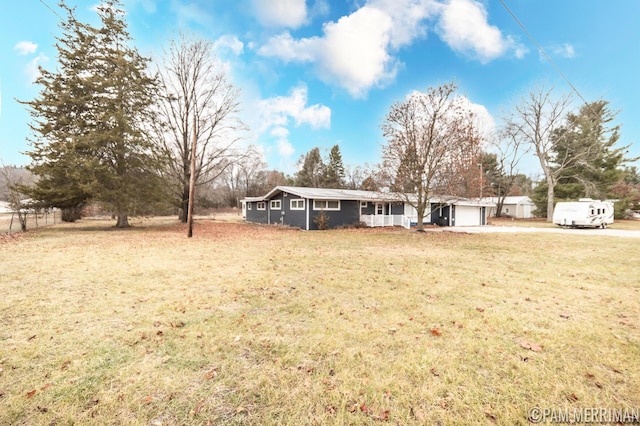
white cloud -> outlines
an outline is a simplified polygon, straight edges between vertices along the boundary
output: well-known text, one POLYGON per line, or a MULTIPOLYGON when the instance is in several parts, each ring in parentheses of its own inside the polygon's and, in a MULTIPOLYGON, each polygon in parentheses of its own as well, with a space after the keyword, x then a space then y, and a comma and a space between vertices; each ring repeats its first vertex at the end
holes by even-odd
POLYGON ((253 0, 254 9, 258 20, 262 25, 269 27, 278 27, 297 28, 304 24, 307 18, 306 0, 253 0))
POLYGON ((372 87, 380 87, 395 79, 399 63, 395 54, 399 49, 427 36, 429 24, 435 25, 438 35, 454 50, 485 63, 509 53, 520 59, 527 53, 527 49, 509 36, 505 36, 498 28, 488 23, 488 14, 483 4, 476 0, 364 0, 364 5, 351 14, 341 18, 336 22, 324 23, 322 36, 295 39, 288 31, 273 37, 256 50, 259 55, 277 58, 287 62, 308 63, 313 65, 319 78, 325 82, 345 89, 354 97, 364 97, 372 87))
POLYGON ((276 97, 264 100, 260 102, 260 107, 263 119, 262 126, 263 129, 275 126, 286 126, 289 122, 290 118, 294 120, 296 126, 306 124, 315 129, 330 127, 331 109, 323 105, 317 105, 306 106, 308 100, 307 89, 305 86, 299 86, 293 90, 288 97, 276 97))
POLYGON ((290 157, 295 153, 295 149, 289 141, 285 139, 278 139, 277 144, 278 152, 281 157, 290 157))
POLYGON ((27 55, 35 53, 37 50, 38 46, 39 45, 29 41, 20 41, 15 45, 14 50, 19 51, 17 52, 21 55, 27 55))
POLYGON ((331 110, 326 106, 317 104, 313 105, 307 105, 308 99, 308 92, 306 86, 302 85, 291 90, 289 96, 279 96, 258 101, 257 106, 261 121, 258 126, 259 134, 267 134, 274 140, 278 153, 285 160, 295 154, 295 148, 289 140, 289 127, 307 125, 313 129, 330 128, 331 110))
POLYGON ((417 38, 426 37, 427 33, 426 21, 437 16, 442 9, 442 5, 434 0, 369 0, 368 5, 383 11, 391 18, 393 23, 390 35, 391 47, 398 48, 410 44, 417 38))
POLYGON ((213 48, 217 51, 227 49, 237 56, 243 53, 244 49, 244 44, 234 35, 224 35, 214 42, 213 48))
POLYGON ((379 9, 365 6, 348 16, 343 17, 337 22, 331 22, 324 25, 324 37, 313 37, 296 40, 288 33, 284 33, 269 40, 265 45, 258 49, 259 55, 276 57, 288 62, 311 62, 316 64, 319 76, 324 82, 332 83, 344 88, 354 97, 363 97, 372 86, 380 85, 394 77, 396 71, 395 62, 388 52, 392 26, 391 18, 379 9))
POLYGON ((557 56, 569 59, 574 58, 576 55, 575 51, 574 46, 568 43, 563 43, 565 44, 555 45, 551 47, 551 52, 557 56))
POLYGON ((489 24, 487 12, 483 4, 475 0, 449 0, 442 12, 438 25, 438 30, 441 38, 454 50, 477 59, 482 63, 486 63, 506 54, 510 50, 514 50, 517 57, 525 52, 511 37, 504 37, 498 28, 489 24))
POLYGON ((38 78, 40 74, 38 66, 43 66, 49 61, 49 57, 42 53, 41 52, 38 56, 30 61, 25 68, 25 72, 30 82, 34 82, 38 78))
POLYGON ((171 0, 171 11, 176 14, 179 26, 182 27, 186 26, 190 23, 195 23, 204 26, 210 25, 213 19, 211 15, 204 10, 204 9, 194 2, 188 3, 184 3, 180 0, 171 0))

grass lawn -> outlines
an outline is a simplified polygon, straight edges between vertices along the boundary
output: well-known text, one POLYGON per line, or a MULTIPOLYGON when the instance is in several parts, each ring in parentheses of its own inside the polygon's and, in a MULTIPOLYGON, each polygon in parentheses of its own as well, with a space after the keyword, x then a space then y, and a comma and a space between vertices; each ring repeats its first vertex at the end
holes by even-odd
MULTIPOLYGON (((546 221, 546 218, 523 219, 501 218, 490 218, 489 221, 490 225, 497 226, 531 227, 538 228, 559 228, 558 225, 546 221)), ((626 220, 616 219, 613 224, 608 225, 609 228, 623 230, 640 230, 640 220, 626 220)))
POLYGON ((640 239, 548 234, 492 234, 420 233, 398 229, 371 229, 310 232, 218 221, 197 221, 192 239, 186 239, 186 227, 167 219, 142 221, 129 231, 112 229, 113 222, 91 221, 60 225, 0 240, 0 424, 112 425, 303 424, 528 424, 529 409, 589 407, 640 409, 640 282, 638 275, 640 239))

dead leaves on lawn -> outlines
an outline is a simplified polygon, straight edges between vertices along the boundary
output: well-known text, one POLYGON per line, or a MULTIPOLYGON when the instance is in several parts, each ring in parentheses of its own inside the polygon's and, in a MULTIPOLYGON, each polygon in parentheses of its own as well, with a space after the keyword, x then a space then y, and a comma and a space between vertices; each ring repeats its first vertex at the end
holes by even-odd
POLYGON ((543 350, 543 346, 527 340, 521 340, 520 342, 520 346, 526 349, 530 350, 534 352, 540 352, 543 350))

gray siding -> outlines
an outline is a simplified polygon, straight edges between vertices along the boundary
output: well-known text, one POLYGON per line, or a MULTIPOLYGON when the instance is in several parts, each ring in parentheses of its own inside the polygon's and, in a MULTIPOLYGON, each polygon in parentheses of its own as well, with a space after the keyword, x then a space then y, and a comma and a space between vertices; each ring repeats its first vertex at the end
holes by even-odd
POLYGON ((270 224, 279 224, 283 223, 285 214, 283 216, 284 200, 283 193, 279 193, 267 201, 267 207, 269 211, 270 224), (278 200, 281 202, 281 209, 271 209, 271 201, 278 200))
POLYGON ((285 224, 293 227, 297 227, 302 229, 306 229, 306 211, 309 200, 302 198, 292 194, 288 194, 284 199, 283 203, 284 219, 285 224), (305 206, 304 210, 291 210, 291 200, 304 200, 305 206))
MULTIPOLYGON (((360 202, 351 200, 340 200, 340 211, 333 211, 327 210, 325 212, 329 218, 329 228, 334 228, 347 225, 352 225, 360 220, 360 202)), ((313 200, 309 200, 309 209, 310 221, 309 226, 310 230, 317 230, 318 228, 313 219, 322 212, 318 210, 313 210, 313 200)))
POLYGON ((257 210, 257 202, 247 202, 246 217, 246 221, 251 222, 257 223, 261 223, 265 224, 268 223, 267 210, 257 210), (249 210, 249 206, 251 206, 251 210, 249 210))

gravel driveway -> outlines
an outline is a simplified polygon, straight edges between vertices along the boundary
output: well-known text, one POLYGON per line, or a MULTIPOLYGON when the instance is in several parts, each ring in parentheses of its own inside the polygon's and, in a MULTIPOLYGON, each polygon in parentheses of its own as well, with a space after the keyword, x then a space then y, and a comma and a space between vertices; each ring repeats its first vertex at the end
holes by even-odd
POLYGON ((511 226, 489 226, 457 227, 425 228, 425 230, 436 232, 442 232, 446 231, 455 232, 480 233, 551 233, 571 235, 613 236, 617 237, 640 238, 640 231, 634 230, 622 230, 609 228, 603 229, 597 228, 593 229, 589 228, 581 229, 559 228, 561 227, 551 228, 521 227, 511 226))

